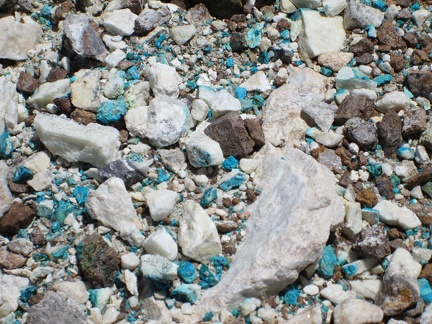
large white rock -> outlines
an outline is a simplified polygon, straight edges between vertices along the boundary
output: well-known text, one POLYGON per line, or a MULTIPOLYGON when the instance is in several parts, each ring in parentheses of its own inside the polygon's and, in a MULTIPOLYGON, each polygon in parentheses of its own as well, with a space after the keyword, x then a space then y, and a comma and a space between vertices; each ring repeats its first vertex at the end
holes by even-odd
POLYGON ((376 104, 377 110, 384 113, 390 110, 394 110, 394 111, 398 112, 401 110, 405 110, 406 112, 410 106, 410 100, 408 96, 403 92, 399 91, 394 91, 384 95, 376 104))
POLYGON ((197 131, 188 136, 185 142, 186 149, 189 161, 191 165, 198 168, 219 165, 224 161, 223 153, 219 143, 215 141, 203 133, 197 131))
POLYGON ((181 79, 177 72, 175 68, 165 64, 157 63, 148 68, 148 77, 150 82, 150 86, 152 90, 155 95, 166 95, 175 98, 177 98, 179 94, 179 84, 181 81, 181 79))
POLYGON ((146 131, 148 110, 148 106, 138 106, 140 107, 133 108, 128 110, 125 116, 126 127, 129 132, 131 136, 135 136, 139 137, 143 139, 146 137, 146 131))
POLYGON ((333 316, 334 320, 334 324, 360 324, 375 323, 379 323, 383 320, 384 314, 380 307, 374 305, 369 302, 359 299, 349 299, 344 301, 335 307, 333 316))
POLYGON ((240 87, 244 87, 247 91, 251 91, 264 92, 272 89, 271 85, 263 71, 259 71, 254 74, 247 80, 240 85, 240 87))
POLYGON ((239 248, 229 270, 223 276, 217 286, 208 290, 202 298, 201 310, 217 309, 223 306, 229 309, 237 306, 244 298, 274 295, 298 278, 299 273, 319 259, 330 234, 330 228, 343 221, 344 215, 343 205, 335 190, 336 180, 333 174, 324 166, 315 161, 312 157, 296 149, 287 148, 282 155, 268 143, 260 152, 263 162, 261 167, 256 170, 257 174, 254 178, 263 192, 249 210, 251 214, 247 224, 245 240, 239 248))
POLYGON ((15 127, 18 121, 18 95, 16 91, 16 85, 6 78, 3 75, 0 79, 0 132, 3 132, 3 130, 10 131, 15 127))
POLYGON ((19 300, 21 290, 29 285, 29 279, 22 277, 11 275, 6 274, 2 274, 0 277, 0 319, 6 316, 15 311, 18 307, 18 298, 19 300))
POLYGON ((55 98, 66 96, 71 90, 71 85, 69 79, 63 79, 53 82, 49 82, 42 84, 28 100, 29 104, 40 110, 45 109, 47 105, 52 103, 55 98))
POLYGON ((240 112, 241 108, 241 102, 226 90, 222 90, 217 92, 210 87, 206 86, 199 86, 198 97, 206 102, 209 106, 212 112, 214 117, 219 117, 229 112, 236 111, 240 112))
POLYGON ((83 69, 74 74, 77 79, 71 86, 71 101, 74 106, 78 108, 93 112, 96 112, 100 107, 102 91, 100 83, 101 73, 99 70, 87 70, 83 69))
POLYGON ((155 221, 160 221, 164 219, 172 213, 176 204, 178 197, 177 193, 175 191, 164 189, 160 189, 146 194, 146 198, 147 204, 149 208, 151 217, 155 221))
POLYGON ((282 323, 285 324, 306 324, 304 323, 313 324, 321 324, 322 322, 322 316, 321 307, 319 303, 316 303, 313 307, 303 308, 305 309, 300 309, 294 317, 282 323))
POLYGON ((222 251, 222 248, 219 236, 215 225, 208 215, 198 203, 189 200, 184 203, 182 216, 179 223, 178 243, 182 250, 182 254, 194 260, 201 262, 208 261, 211 256, 219 255, 222 251))
POLYGON ((85 205, 90 216, 98 221, 105 226, 120 232, 120 236, 131 244, 138 246, 141 246, 144 240, 144 236, 140 232, 142 225, 138 218, 130 196, 127 191, 123 182, 120 178, 113 177, 101 184, 98 189, 90 193, 85 205))
POLYGON ((311 119, 324 131, 328 131, 333 122, 334 114, 332 106, 324 102, 327 83, 329 79, 311 69, 306 69, 290 68, 288 83, 273 91, 267 100, 263 108, 262 126, 265 137, 269 142, 276 146, 294 146, 304 135, 309 126, 303 118, 311 119))
POLYGON ((85 126, 77 123, 72 120, 53 115, 38 113, 33 124, 40 139, 47 149, 53 154, 61 157, 70 162, 76 162, 80 161, 87 162, 97 167, 102 167, 111 162, 117 159, 120 142, 120 134, 115 128, 92 123, 85 126))
POLYGON ((380 26, 384 18, 384 13, 380 10, 364 4, 357 0, 348 0, 348 6, 345 11, 344 18, 344 24, 346 29, 365 28, 372 24, 376 28, 380 26))
POLYGON ((147 253, 154 255, 159 255, 164 257, 171 261, 175 260, 178 252, 178 248, 176 243, 170 234, 166 230, 164 227, 160 227, 157 231, 151 234, 144 242, 143 246, 147 253))
POLYGON ((389 225, 396 225, 402 227, 404 230, 411 229, 421 226, 421 222, 415 213, 410 210, 404 206, 400 208, 396 203, 386 200, 381 200, 376 206, 372 207, 380 212, 380 220, 385 223, 389 225))
POLYGON ((197 31, 195 27, 192 25, 184 25, 182 26, 176 26, 171 28, 170 31, 170 36, 178 46, 184 45, 187 42, 195 35, 197 31))
POLYGON ((301 55, 306 55, 310 58, 314 58, 322 53, 340 50, 345 40, 345 31, 343 25, 343 18, 338 16, 336 17, 326 17, 321 15, 318 11, 306 10, 302 10, 303 29, 300 35, 299 41, 300 51, 301 55))
POLYGON ((402 248, 397 248, 391 257, 390 262, 386 270, 386 275, 391 276, 398 275, 402 275, 407 276, 413 279, 417 279, 422 269, 421 264, 414 260, 411 254, 406 250, 402 248))
POLYGON ((0 218, 9 210, 12 204, 13 197, 9 189, 8 184, 8 173, 10 172, 10 168, 8 166, 5 161, 0 161, 0 218))
POLYGON ((181 137, 187 134, 191 120, 191 116, 187 106, 183 101, 174 99, 165 95, 159 95, 150 102, 147 114, 147 119, 145 133, 151 144, 159 148, 169 146, 176 143, 181 137))
POLYGON ((25 60, 28 58, 27 54, 29 50, 33 50, 38 43, 42 40, 43 31, 39 24, 33 20, 30 16, 23 16, 23 23, 16 22, 12 15, 4 18, 0 19, 0 59, 19 60, 25 60))
POLYGON ((146 254, 141 257, 140 269, 143 275, 143 276, 151 278, 155 280, 162 281, 172 281, 176 278, 178 266, 174 263, 163 257, 158 255, 154 255, 146 254))
POLYGON ((118 35, 125 36, 133 34, 135 25, 135 20, 139 17, 130 11, 130 9, 121 9, 119 10, 114 10, 104 22, 104 26, 106 30, 114 35, 118 35))

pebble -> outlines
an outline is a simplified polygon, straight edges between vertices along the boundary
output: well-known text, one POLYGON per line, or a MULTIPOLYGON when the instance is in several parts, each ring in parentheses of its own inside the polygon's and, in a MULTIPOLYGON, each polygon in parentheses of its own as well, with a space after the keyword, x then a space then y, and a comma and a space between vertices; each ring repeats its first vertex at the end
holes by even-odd
POLYGON ((384 95, 382 99, 377 102, 376 104, 378 111, 385 113, 389 110, 395 110, 393 111, 398 112, 401 110, 405 110, 409 107, 410 101, 409 97, 403 92, 395 91, 394 91, 384 95))
POLYGON ((134 253, 130 252, 121 256, 121 267, 127 269, 131 270, 135 270, 138 267, 139 263, 139 257, 134 253))
POLYGON ((170 36, 174 41, 179 46, 183 45, 193 38, 197 31, 195 27, 192 25, 185 25, 183 26, 177 26, 170 29, 170 36))
POLYGON ((143 246, 147 253, 154 255, 159 255, 164 257, 171 261, 176 259, 178 251, 177 244, 168 232, 162 227, 156 231, 146 238, 144 242, 143 246))
POLYGON ((180 77, 177 73, 175 68, 165 64, 157 63, 152 66, 148 68, 148 74, 149 78, 150 86, 153 92, 157 95, 165 95, 170 97, 177 98, 179 94, 179 89, 180 77))
POLYGON ((412 229, 422 225, 419 219, 414 213, 404 206, 402 207, 397 206, 394 202, 383 200, 373 207, 373 209, 378 210, 380 214, 380 219, 385 223, 391 225, 396 225, 400 226, 404 229, 412 229))
POLYGON ((140 269, 144 277, 148 277, 162 282, 170 281, 174 280, 177 274, 177 270, 178 266, 162 256, 146 254, 141 257, 140 269))
POLYGON ((130 9, 123 9, 119 10, 114 10, 103 23, 106 30, 114 35, 124 36, 133 34, 135 25, 135 21, 138 16, 131 12, 130 9))
POLYGON ((187 137, 185 143, 188 159, 192 166, 196 167, 196 168, 213 166, 216 165, 221 165, 224 159, 224 155, 219 143, 208 136, 204 134, 198 132, 194 132, 187 137))
POLYGON ((358 299, 347 299, 336 306, 334 310, 334 320, 335 324, 349 323, 356 324, 376 323, 381 322, 384 316, 383 311, 377 306, 373 305, 366 301, 358 299))

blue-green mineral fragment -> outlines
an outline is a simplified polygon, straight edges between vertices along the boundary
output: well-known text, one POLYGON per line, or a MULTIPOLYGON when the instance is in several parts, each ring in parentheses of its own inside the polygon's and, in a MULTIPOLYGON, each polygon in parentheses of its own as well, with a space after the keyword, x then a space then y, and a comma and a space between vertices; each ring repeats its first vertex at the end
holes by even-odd
POLYGON ((322 258, 320 259, 318 263, 319 267, 317 271, 321 275, 326 279, 330 279, 334 274, 335 266, 337 265, 338 261, 335 253, 331 245, 327 245, 324 249, 322 258))

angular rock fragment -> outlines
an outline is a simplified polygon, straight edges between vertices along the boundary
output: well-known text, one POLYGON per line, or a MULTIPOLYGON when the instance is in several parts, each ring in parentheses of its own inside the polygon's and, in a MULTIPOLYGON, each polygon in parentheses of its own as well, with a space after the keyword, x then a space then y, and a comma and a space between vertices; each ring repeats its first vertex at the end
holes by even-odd
POLYGON ((148 193, 146 196, 147 205, 148 205, 151 217, 155 221, 160 221, 164 219, 172 213, 176 204, 178 197, 177 193, 174 191, 165 189, 161 189, 148 193))
POLYGON ((336 51, 332 51, 330 52, 325 52, 319 55, 318 59, 318 63, 321 65, 330 69, 333 71, 338 72, 341 68, 346 66, 352 59, 354 54, 350 53, 336 51))
POLYGON ((363 120, 359 117, 355 117, 348 120, 345 124, 344 130, 344 134, 348 140, 352 141, 359 145, 360 148, 367 150, 373 148, 377 141, 377 130, 375 124, 372 122, 363 120))
POLYGON ((103 23, 106 30, 114 35, 127 36, 133 34, 135 25, 135 21, 138 16, 132 13, 130 9, 122 9, 118 10, 114 10, 103 23))
POLYGON ((71 100, 72 104, 76 107, 87 111, 96 112, 99 108, 101 103, 102 95, 101 85, 100 84, 101 72, 97 70, 89 70, 83 69, 75 73, 76 81, 71 84, 71 100))
POLYGON ((5 161, 0 161, 0 202, 1 200, 0 209, 0 225, 1 223, 1 219, 5 213, 9 210, 12 204, 13 197, 9 189, 8 184, 8 175, 10 170, 8 166, 5 161))
POLYGON ((187 138, 185 142, 188 159, 191 165, 197 168, 210 166, 217 165, 221 165, 224 159, 224 155, 219 143, 208 136, 202 133, 198 132, 194 132, 187 138))
POLYGON ((380 307, 376 306, 372 304, 367 301, 358 299, 347 299, 341 303, 336 306, 334 312, 334 324, 355 324, 378 323, 383 320, 384 314, 380 307))
POLYGON ((117 160, 112 162, 111 162, 102 168, 98 170, 100 178, 104 181, 112 177, 116 177, 122 179, 127 189, 131 187, 134 183, 140 182, 144 179, 147 173, 147 166, 143 163, 133 162, 126 160, 117 160))
POLYGON ((395 110, 393 111, 398 112, 401 110, 408 110, 410 102, 410 99, 404 92, 394 91, 384 95, 382 99, 380 99, 376 104, 378 112, 379 111, 385 113, 389 110, 395 110))
POLYGON ((18 81, 17 86, 17 90, 24 93, 28 94, 32 94, 37 88, 39 85, 39 81, 29 74, 25 72, 21 72, 18 81))
POLYGON ((230 112, 241 112, 241 105, 240 101, 227 91, 223 90, 216 92, 211 88, 207 86, 200 86, 198 92, 198 98, 204 100, 209 107, 210 107, 214 117, 220 117, 230 112))
POLYGON ((13 312, 17 310, 21 290, 29 285, 29 279, 22 277, 3 273, 0 277, 0 290, 1 294, 0 313, 0 318, 4 318, 13 312))
POLYGON ((154 255, 146 254, 141 257, 140 269, 144 277, 150 278, 157 281, 162 283, 171 282, 176 278, 178 266, 174 263, 163 257, 158 255, 154 255))
POLYGON ((384 18, 384 13, 378 9, 366 5, 359 1, 355 0, 350 0, 344 14, 344 24, 346 29, 365 28, 372 24, 374 27, 378 27, 381 25, 384 18))
POLYGON ((422 172, 420 172, 411 177, 406 181, 405 186, 408 190, 412 190, 414 187, 423 185, 427 183, 432 181, 432 166, 427 165, 423 168, 422 172))
POLYGON ((30 225, 36 215, 34 210, 28 206, 21 204, 17 202, 13 202, 11 207, 9 211, 0 219, 0 234, 5 235, 13 235, 17 234, 19 229, 25 229, 29 225, 30 225))
POLYGON ((427 129, 427 115, 424 109, 420 108, 414 107, 409 109, 405 115, 404 118, 402 131, 404 136, 410 137, 417 136, 421 133, 427 129))
POLYGON ((175 68, 166 64, 156 63, 148 69, 148 74, 151 88, 155 96, 160 95, 165 95, 176 99, 179 94, 179 83, 181 82, 181 78, 177 73, 175 68))
POLYGON ((8 251, 7 251, 6 247, 2 247, 1 249, 0 247, 0 267, 3 268, 11 270, 20 268, 25 264, 27 259, 21 255, 8 251))
POLYGON ((149 236, 144 242, 143 246, 147 253, 154 255, 159 255, 164 257, 170 260, 175 260, 177 256, 178 251, 177 244, 171 236, 166 230, 165 228, 161 227, 149 236))
POLYGON ((12 131, 18 122, 18 95, 16 91, 16 85, 8 78, 3 75, 0 79, 0 94, 1 98, 0 103, 0 131, 3 132, 4 130, 8 131, 12 131))
POLYGON ((170 35, 171 37, 177 45, 181 46, 188 42, 196 34, 197 30, 193 25, 181 25, 183 26, 178 26, 170 28, 170 35))
POLYGON ((380 211, 380 220, 385 223, 389 225, 396 225, 406 230, 415 228, 421 226, 421 222, 415 213, 405 207, 399 207, 396 203, 386 200, 381 200, 373 209, 380 211))
POLYGON ((353 248, 356 253, 361 256, 368 258, 377 258, 381 259, 385 257, 391 253, 390 247, 386 238, 384 230, 384 226, 381 224, 377 224, 366 228, 359 233, 354 237, 353 248))
POLYGON ((395 28, 392 21, 386 20, 380 27, 377 31, 377 36, 380 44, 389 45, 393 49, 398 49, 405 50, 407 46, 405 42, 399 34, 395 28))
POLYGON ((163 8, 157 10, 147 9, 143 10, 139 15, 135 21, 135 32, 140 33, 147 33, 151 31, 157 27, 167 22, 171 19, 171 12, 167 8, 163 7, 163 8))
POLYGON ((28 100, 28 104, 39 110, 45 110, 47 105, 53 103, 54 99, 65 96, 71 91, 71 87, 70 80, 66 79, 64 79, 51 83, 48 82, 41 85, 37 90, 28 100))
POLYGON ((401 136, 402 130, 402 123, 398 115, 395 111, 391 110, 384 114, 384 116, 381 122, 379 123, 378 128, 379 141, 383 148, 385 154, 390 157, 392 154, 396 153, 396 150, 404 143, 401 136))
POLYGON ((56 116, 39 113, 35 119, 34 126, 40 139, 50 152, 61 157, 70 162, 74 162, 81 161, 90 163, 98 167, 104 166, 117 158, 118 150, 120 143, 120 134, 115 128, 94 124, 90 124, 86 126, 81 125, 71 120, 56 116))
POLYGON ((414 96, 418 96, 430 99, 430 95, 432 91, 432 72, 426 71, 409 71, 406 78, 406 82, 410 90, 414 96))
POLYGON ((346 97, 339 106, 337 111, 335 112, 334 119, 335 123, 339 125, 343 125, 347 120, 352 118, 359 117, 365 120, 369 119, 373 112, 374 108, 374 101, 369 99, 366 95, 356 94, 351 94, 346 97))
POLYGON ((264 72, 263 71, 259 71, 254 74, 247 80, 240 85, 240 87, 244 88, 248 91, 254 91, 263 92, 271 90, 272 88, 264 72))

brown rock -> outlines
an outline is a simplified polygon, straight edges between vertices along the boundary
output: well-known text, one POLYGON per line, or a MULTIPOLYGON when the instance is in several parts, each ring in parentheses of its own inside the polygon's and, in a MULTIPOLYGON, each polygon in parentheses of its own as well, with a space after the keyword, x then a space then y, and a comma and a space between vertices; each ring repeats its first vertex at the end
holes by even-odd
POLYGON ((117 65, 117 69, 122 70, 126 70, 135 65, 131 62, 127 60, 123 60, 117 65))
POLYGON ((352 183, 352 182, 350 178, 350 174, 347 172, 346 172, 342 175, 341 179, 340 179, 338 184, 343 187, 345 188, 349 187, 347 186, 352 183))
POLYGON ((235 254, 237 250, 234 244, 235 243, 229 242, 225 244, 223 244, 223 250, 226 254, 230 255, 234 255, 235 254))
POLYGON ((244 119, 244 124, 249 135, 255 143, 254 150, 256 151, 258 150, 265 145, 265 138, 261 125, 257 119, 246 119, 245 121, 244 119))
POLYGON ((65 15, 69 13, 74 11, 75 7, 75 4, 70 0, 66 0, 68 1, 63 2, 56 10, 54 14, 53 20, 55 24, 56 24, 65 18, 65 15))
POLYGON ((426 130, 427 126, 427 114, 423 108, 414 107, 409 110, 404 116, 403 129, 403 135, 409 137, 416 136, 426 130))
POLYGON ((71 102, 69 98, 55 98, 53 102, 58 108, 60 113, 69 116, 72 112, 73 109, 72 108, 71 102))
POLYGON ((242 0, 220 0, 216 1, 212 0, 191 0, 192 4, 203 3, 207 7, 211 15, 217 18, 223 19, 232 17, 234 14, 238 14, 242 13, 243 3, 242 5, 242 0))
POLYGON ((396 18, 402 20, 407 20, 412 18, 412 14, 410 10, 406 8, 402 10, 398 13, 396 18))
POLYGON ((353 45, 350 46, 350 52, 354 53, 357 56, 359 56, 365 53, 373 53, 374 51, 374 44, 369 40, 365 38, 362 39, 353 45))
POLYGON ((233 52, 241 52, 248 48, 245 36, 244 37, 243 33, 232 33, 230 39, 230 45, 233 52))
POLYGON ((395 28, 392 22, 393 21, 387 20, 378 28, 377 33, 377 37, 380 44, 387 45, 391 46, 391 49, 399 49, 406 50, 407 47, 406 44, 402 38, 398 33, 395 28))
POLYGON ((11 192, 19 194, 29 191, 29 185, 25 184, 14 183, 12 180, 11 176, 9 179, 8 177, 8 185, 11 192))
POLYGON ((416 33, 414 32, 407 32, 409 33, 405 33, 405 34, 403 37, 404 40, 408 46, 412 48, 416 46, 419 42, 419 40, 416 33))
MULTIPOLYGON (((123 0, 122 3, 122 9, 130 9, 134 14, 138 15, 142 12, 143 8, 143 4, 146 3, 141 0, 123 0)), ((182 8, 186 8, 181 6, 181 1, 177 1, 175 4, 182 8)), ((173 2, 174 4, 174 1, 170 1, 173 2)))
POLYGON ((359 166, 359 162, 358 160, 354 158, 352 159, 353 154, 350 152, 345 148, 341 146, 336 149, 335 153, 340 157, 343 164, 345 167, 346 165, 349 170, 357 170, 359 166))
POLYGON ((96 116, 94 113, 84 110, 80 109, 76 109, 72 112, 71 117, 72 119, 79 123, 86 125, 90 123, 95 123, 96 121, 96 116))
POLYGON ((356 58, 356 61, 357 65, 366 65, 372 62, 373 60, 373 55, 369 53, 365 53, 356 58))
POLYGON ((334 122, 338 125, 343 125, 348 119, 352 118, 359 117, 365 120, 369 119, 372 114, 374 110, 374 101, 369 99, 366 95, 356 94, 346 96, 339 106, 335 114, 334 118, 334 122))
POLYGON ((375 180, 375 184, 381 196, 386 198, 388 200, 394 199, 394 194, 392 185, 387 175, 383 174, 382 175, 376 178, 375 180))
POLYGON ((420 185, 420 186, 432 181, 432 165, 428 165, 423 168, 422 172, 417 173, 406 181, 405 186, 408 190, 412 190, 415 187, 420 185))
POLYGON ((257 197, 257 193, 252 189, 247 189, 246 191, 246 195, 249 202, 251 203, 255 201, 256 201, 257 197))
POLYGON ((396 249, 401 248, 408 250, 406 245, 402 239, 398 238, 393 240, 388 243, 392 252, 394 252, 396 249))
POLYGON ((404 143, 401 136, 402 130, 402 123, 400 118, 396 112, 391 110, 386 112, 382 120, 378 126, 378 131, 379 141, 381 145, 386 156, 389 157, 396 152, 399 147, 404 143))
POLYGON ((21 72, 19 76, 18 82, 17 85, 17 90, 26 94, 31 94, 38 88, 39 84, 38 80, 33 77, 25 72, 21 72))
POLYGON ((34 120, 36 116, 37 115, 33 114, 31 115, 24 120, 26 127, 29 127, 33 125, 34 121, 34 120))
POLYGON ((419 35, 418 35, 420 46, 421 44, 421 49, 429 53, 432 51, 432 38, 427 34, 421 34, 419 35))
POLYGON ((22 238, 17 238, 19 239, 15 239, 8 244, 7 247, 10 251, 24 256, 28 256, 33 250, 33 246, 32 242, 26 239, 22 238))
POLYGON ((282 19, 277 23, 276 28, 279 32, 282 32, 284 30, 289 30, 291 27, 291 23, 286 19, 282 19))
POLYGON ((26 262, 27 258, 26 258, 21 255, 11 252, 7 251, 5 247, 0 249, 0 267, 5 268, 10 270, 13 269, 21 268, 26 262))
POLYGON ((410 6, 412 4, 411 0, 397 0, 396 3, 396 4, 401 6, 402 7, 406 8, 410 6))
POLYGON ((229 156, 231 155, 237 158, 247 157, 253 150, 255 143, 253 139, 249 135, 246 129, 243 121, 238 113, 239 112, 231 112, 219 118, 209 125, 205 130, 205 134, 220 144, 222 151, 225 156, 229 156))
POLYGON ((420 96, 429 99, 432 91, 432 72, 426 71, 412 71, 408 73, 406 81, 410 91, 415 96, 420 96))
POLYGON ((380 224, 376 224, 366 228, 357 234, 354 238, 352 247, 356 254, 363 257, 370 258, 378 258, 380 259, 385 257, 391 253, 391 250, 384 231, 384 225, 380 224))
POLYGON ((356 200, 361 203, 362 207, 366 207, 371 208, 375 206, 378 202, 378 199, 373 189, 374 188, 364 188, 356 195, 356 200))
POLYGON ((19 229, 23 229, 27 227, 32 222, 35 215, 35 211, 28 206, 21 204, 17 202, 14 202, 11 207, 9 211, 6 213, 4 217, 0 219, 0 234, 13 235, 17 234, 19 229))
POLYGON ((31 242, 35 245, 44 246, 46 243, 45 235, 49 233, 47 233, 43 232, 39 227, 35 227, 37 228, 34 228, 30 235, 31 242))
POLYGON ((421 65, 424 63, 430 62, 430 60, 427 52, 423 50, 419 50, 417 49, 415 50, 414 50, 412 55, 411 57, 413 66, 414 65, 421 65))
POLYGON ((401 239, 405 239, 406 235, 405 233, 401 232, 396 228, 392 228, 387 231, 387 236, 388 236, 390 240, 401 239))
POLYGON ((419 278, 424 278, 428 280, 431 285, 432 281, 432 264, 428 263, 425 267, 421 272, 419 276, 419 278))
POLYGON ((236 222, 232 221, 225 221, 223 222, 215 222, 215 223, 218 233, 225 234, 233 231, 237 229, 238 228, 238 224, 236 222))
POLYGON ((403 55, 392 55, 391 57, 390 64, 392 68, 393 68, 395 72, 399 72, 403 70, 405 67, 407 63, 407 60, 404 59, 403 55))
POLYGON ((67 71, 59 67, 53 67, 55 68, 51 69, 47 77, 47 82, 53 82, 64 79, 67 75, 67 71))
POLYGON ((428 226, 432 225, 432 216, 428 214, 425 214, 422 218, 421 220, 423 225, 424 226, 430 227, 428 226))
POLYGON ((211 19, 211 16, 206 6, 201 3, 199 3, 193 7, 189 9, 186 15, 186 19, 190 22, 203 22, 203 21, 211 19))

